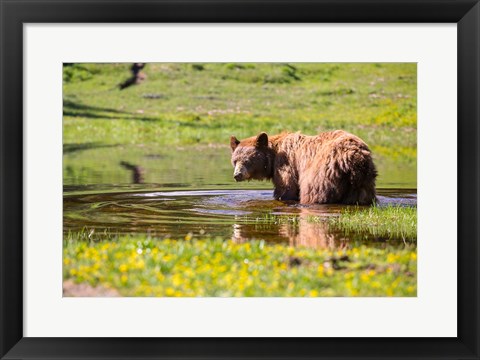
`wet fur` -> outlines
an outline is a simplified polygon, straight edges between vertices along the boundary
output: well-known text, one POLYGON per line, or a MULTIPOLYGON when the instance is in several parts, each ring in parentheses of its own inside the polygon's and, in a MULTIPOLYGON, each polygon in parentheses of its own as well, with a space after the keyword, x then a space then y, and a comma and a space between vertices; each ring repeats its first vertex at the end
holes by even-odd
POLYGON ((314 136, 309 136, 298 133, 285 133, 268 137, 265 133, 240 141, 232 136, 230 144, 232 151, 232 165, 241 164, 244 177, 240 180, 255 180, 271 179, 274 185, 274 198, 281 200, 299 200, 301 204, 328 203, 370 205, 376 201, 375 182, 377 174, 369 148, 360 138, 342 130, 331 131, 314 136))

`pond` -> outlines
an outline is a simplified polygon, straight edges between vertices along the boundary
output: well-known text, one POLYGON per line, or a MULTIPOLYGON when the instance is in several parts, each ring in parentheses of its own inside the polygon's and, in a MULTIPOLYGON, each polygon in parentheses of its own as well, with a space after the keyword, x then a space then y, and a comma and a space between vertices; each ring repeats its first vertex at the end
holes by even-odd
MULTIPOLYGON (((118 146, 100 147, 93 145, 77 149, 73 147, 64 148, 64 232, 86 229, 102 232, 106 229, 113 233, 147 233, 157 237, 183 238, 187 236, 212 236, 242 242, 254 239, 315 247, 341 247, 348 243, 359 241, 380 245, 386 240, 366 233, 346 232, 328 225, 328 221, 312 221, 312 219, 327 219, 340 213, 346 206, 330 205, 302 206, 297 203, 287 203, 273 200, 272 184, 264 182, 235 183, 232 177, 232 168, 229 161, 230 153, 227 147, 186 147, 169 150, 154 147, 132 146, 118 146)), ((416 164, 398 164, 379 160, 377 164, 379 169, 378 190, 379 206, 395 205, 406 206, 416 206, 416 164)), ((397 241, 401 243, 401 239, 389 238, 390 243, 397 241)))

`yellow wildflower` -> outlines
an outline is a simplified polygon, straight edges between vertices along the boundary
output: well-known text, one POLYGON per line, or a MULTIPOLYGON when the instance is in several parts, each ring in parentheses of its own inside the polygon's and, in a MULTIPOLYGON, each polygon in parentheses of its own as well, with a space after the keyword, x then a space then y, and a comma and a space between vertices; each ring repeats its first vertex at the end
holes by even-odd
POLYGON ((127 265, 124 264, 120 265, 119 270, 119 271, 123 273, 127 272, 127 265))

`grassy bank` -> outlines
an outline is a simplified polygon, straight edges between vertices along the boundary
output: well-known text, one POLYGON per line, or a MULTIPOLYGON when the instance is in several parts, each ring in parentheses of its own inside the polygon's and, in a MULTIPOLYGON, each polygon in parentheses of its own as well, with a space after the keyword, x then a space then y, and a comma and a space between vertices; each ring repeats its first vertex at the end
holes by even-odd
POLYGON ((273 245, 259 240, 241 244, 217 239, 193 239, 189 237, 180 240, 162 239, 150 239, 144 236, 121 236, 112 241, 85 241, 83 234, 71 234, 64 242, 63 271, 65 280, 118 290, 121 295, 128 296, 311 296, 416 296, 416 246, 374 248, 362 246, 356 248, 332 251, 290 247, 285 245, 273 245))
MULTIPOLYGON (((348 232, 355 232, 360 233, 365 232, 374 236, 389 238, 401 238, 411 240, 416 240, 417 236, 417 207, 406 207, 396 206, 378 207, 374 206, 366 208, 348 208, 343 211, 339 217, 333 217, 329 218, 329 224, 348 232)), ((321 219, 313 217, 310 221, 325 221, 321 219)))

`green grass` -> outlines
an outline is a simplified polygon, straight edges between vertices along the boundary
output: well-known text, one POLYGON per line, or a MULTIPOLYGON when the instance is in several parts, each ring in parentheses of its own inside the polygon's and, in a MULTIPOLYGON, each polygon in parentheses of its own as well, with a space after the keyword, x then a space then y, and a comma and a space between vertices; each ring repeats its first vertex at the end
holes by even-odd
POLYGON ((329 296, 416 296, 416 247, 411 245, 392 247, 386 245, 383 249, 361 246, 350 249, 334 250, 318 250, 306 248, 295 248, 284 245, 275 245, 260 241, 240 243, 218 239, 192 239, 189 235, 184 239, 152 239, 141 235, 116 237, 115 241, 93 241, 86 235, 71 233, 64 241, 63 273, 65 280, 116 289, 124 296, 172 296, 187 297, 210 296, 286 296, 304 297, 329 296))
POLYGON ((297 215, 278 215, 270 213, 265 213, 258 216, 246 216, 240 217, 239 221, 242 223, 251 224, 290 224, 294 225, 300 223, 300 217, 297 215))
POLYGON ((204 64, 152 63, 145 68, 147 78, 144 83, 120 91, 115 86, 129 76, 128 64, 79 64, 64 68, 64 145, 93 144, 100 146, 126 144, 154 144, 179 146, 193 144, 227 144, 230 134, 243 138, 265 131, 272 134, 287 130, 313 134, 323 131, 342 128, 361 136, 379 156, 395 157, 398 162, 416 163, 416 65, 391 63, 377 64, 363 63, 341 64, 228 64, 217 63, 204 64))
MULTIPOLYGON (((342 212, 340 216, 329 218, 329 225, 342 229, 347 232, 355 232, 359 233, 364 232, 374 236, 392 238, 392 237, 412 240, 416 240, 417 236, 417 207, 407 207, 395 206, 379 207, 373 206, 366 208, 348 208, 342 212)), ((312 217, 309 221, 324 221, 324 219, 312 217)))
MULTIPOLYGON (((69 184, 116 183, 129 183, 128 173, 118 165, 121 160, 146 166, 148 183, 165 183, 156 175, 170 172, 172 162, 187 163, 184 155, 182 159, 171 157, 180 149, 187 153, 195 152, 199 156, 207 146, 216 147, 216 163, 231 181, 228 144, 230 135, 245 138, 263 131, 273 134, 286 130, 311 134, 334 129, 345 129, 363 138, 370 145, 379 173, 378 185, 382 187, 416 186, 417 142, 416 65, 408 63, 350 63, 246 64, 224 63, 195 64, 181 63, 149 63, 144 70, 148 78, 141 84, 120 91, 116 86, 130 76, 129 64, 77 64, 64 68, 63 105, 64 177, 69 184), (161 155, 161 160, 146 156, 153 153, 161 155)), ((208 163, 210 159, 199 159, 202 164, 208 163)), ((195 168, 188 163, 190 172, 195 168)))

